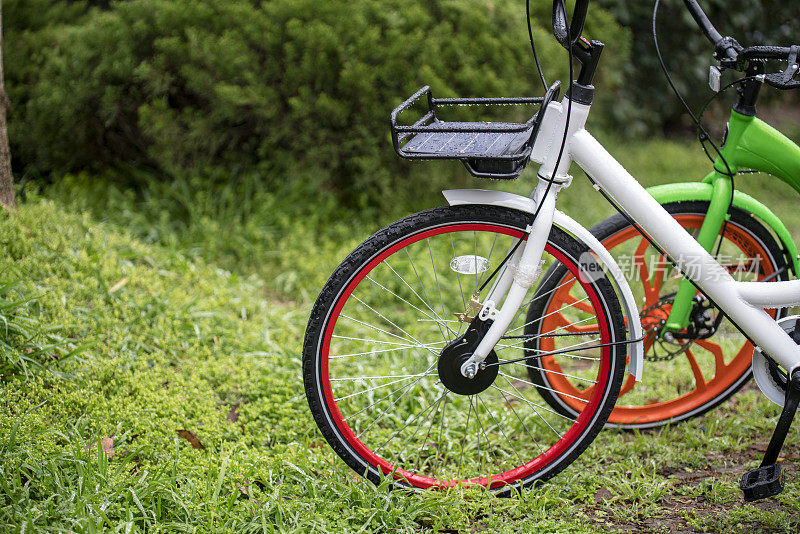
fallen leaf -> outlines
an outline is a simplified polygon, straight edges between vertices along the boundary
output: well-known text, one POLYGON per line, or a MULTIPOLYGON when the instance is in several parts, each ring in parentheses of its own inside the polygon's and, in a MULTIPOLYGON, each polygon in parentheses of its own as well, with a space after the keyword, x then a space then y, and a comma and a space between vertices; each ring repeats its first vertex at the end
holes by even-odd
POLYGON ((484 525, 485 524, 478 522, 474 522, 476 523, 473 523, 469 531, 471 533, 481 532, 485 532, 489 531, 489 528, 484 525))
POLYGON ((595 492, 594 497, 595 502, 598 504, 611 500, 613 496, 612 492, 608 488, 602 487, 595 492))
POLYGON ((255 478, 252 482, 248 480, 244 480, 242 485, 239 485, 238 488, 241 493, 246 496, 249 496, 248 487, 253 486, 257 487, 262 490, 267 486, 261 481, 255 478))
POLYGON ((109 458, 113 457, 115 454, 113 447, 113 438, 109 437, 104 437, 98 442, 96 441, 87 446, 87 450, 96 449, 102 449, 106 456, 109 458))
POLYGON ((227 416, 227 421, 232 422, 234 423, 238 421, 239 417, 239 413, 237 412, 238 408, 240 405, 240 403, 235 403, 231 408, 227 416))
POLYGON ((127 284, 128 280, 127 278, 123 278, 113 286, 109 289, 109 294, 112 294, 118 291, 127 284))
POLYGON ((180 430, 175 430, 178 436, 186 440, 191 444, 194 449, 203 450, 205 449, 205 447, 193 432, 186 430, 182 429, 180 430))

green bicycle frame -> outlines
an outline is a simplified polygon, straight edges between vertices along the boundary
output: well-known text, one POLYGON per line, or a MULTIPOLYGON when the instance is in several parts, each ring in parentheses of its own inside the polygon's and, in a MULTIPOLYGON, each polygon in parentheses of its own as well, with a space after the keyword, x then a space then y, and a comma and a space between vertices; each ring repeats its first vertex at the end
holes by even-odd
MULTIPOLYGON (((723 155, 715 160, 714 169, 702 182, 711 186, 710 195, 706 184, 705 195, 710 202, 708 211, 696 240, 710 253, 726 219, 733 186, 730 175, 743 167, 775 176, 800 192, 800 147, 778 131, 757 118, 732 111, 729 123, 727 140, 719 152, 723 155)), ((783 223, 765 207, 750 197, 736 192, 734 196, 734 205, 741 204, 760 217, 775 231, 787 252, 795 274, 800 273, 797 248, 783 223)), ((674 300, 670 315, 663 331, 678 331, 688 326, 695 288, 688 280, 683 279, 674 300)), ((672 196, 669 189, 662 189, 662 193, 653 195, 662 203, 672 196)))

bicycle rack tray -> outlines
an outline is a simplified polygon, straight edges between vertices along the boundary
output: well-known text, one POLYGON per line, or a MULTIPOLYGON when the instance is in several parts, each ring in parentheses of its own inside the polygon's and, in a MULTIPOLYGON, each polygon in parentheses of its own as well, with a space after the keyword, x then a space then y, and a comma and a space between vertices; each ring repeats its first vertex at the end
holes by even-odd
POLYGON ((543 117, 542 110, 558 96, 560 83, 556 82, 549 88, 544 97, 453 98, 434 98, 429 86, 424 86, 394 110, 390 116, 393 145, 399 156, 409 159, 460 159, 469 172, 476 177, 499 179, 516 179, 526 166, 543 117), (530 119, 523 123, 493 122, 451 122, 439 120, 436 112, 448 106, 470 106, 474 105, 492 106, 505 105, 538 105, 537 111, 530 119), (428 111, 411 125, 398 124, 399 116, 420 100, 423 96, 427 96, 428 111))

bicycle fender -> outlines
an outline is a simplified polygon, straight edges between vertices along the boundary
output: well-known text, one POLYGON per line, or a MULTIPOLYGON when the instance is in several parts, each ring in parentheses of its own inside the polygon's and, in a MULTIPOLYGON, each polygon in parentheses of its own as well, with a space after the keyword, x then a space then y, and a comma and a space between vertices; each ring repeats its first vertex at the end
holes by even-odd
MULTIPOLYGON (((795 275, 800 277, 800 260, 797 247, 788 230, 780 219, 766 206, 754 198, 740 191, 734 191, 734 206, 754 214, 766 224, 777 236, 785 250, 795 275)), ((673 183, 650 187, 646 190, 661 204, 673 202, 688 201, 710 201, 713 189, 712 184, 697 182, 690 183, 673 183)))
MULTIPOLYGON (((616 292, 621 298, 630 338, 640 340, 643 336, 638 307, 629 285, 623 273, 611 255, 593 235, 590 231, 562 212, 556 209, 553 224, 557 226, 585 244, 607 269, 616 292)), ((474 189, 443 190, 443 194, 449 205, 478 204, 500 206, 534 214, 537 204, 530 198, 502 191, 474 189)), ((642 340, 631 344, 628 371, 638 381, 642 380, 643 361, 644 350, 642 340)))

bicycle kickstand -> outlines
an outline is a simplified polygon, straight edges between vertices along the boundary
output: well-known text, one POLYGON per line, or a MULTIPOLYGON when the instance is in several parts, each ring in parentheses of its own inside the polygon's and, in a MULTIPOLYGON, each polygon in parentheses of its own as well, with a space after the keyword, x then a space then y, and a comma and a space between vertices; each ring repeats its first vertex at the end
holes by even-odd
POLYGON ((745 501, 749 502, 766 498, 781 493, 784 487, 785 482, 781 467, 777 461, 786 437, 800 402, 800 369, 796 369, 791 375, 791 379, 787 381, 787 388, 784 406, 772 437, 766 451, 760 467, 744 474, 740 483, 740 487, 743 492, 745 501))

